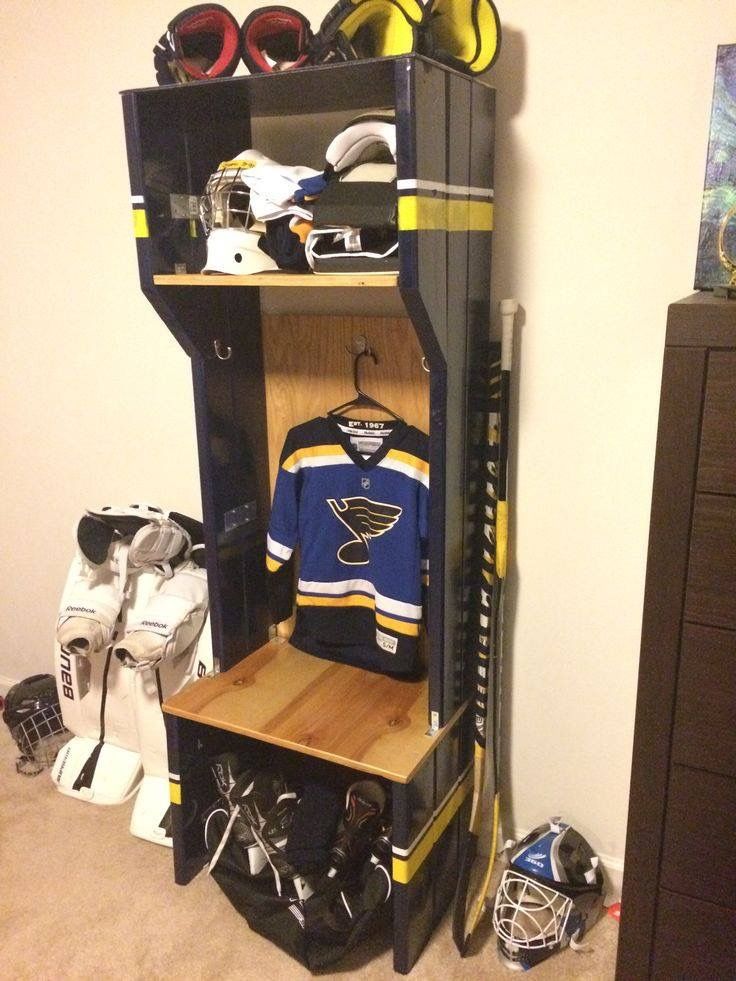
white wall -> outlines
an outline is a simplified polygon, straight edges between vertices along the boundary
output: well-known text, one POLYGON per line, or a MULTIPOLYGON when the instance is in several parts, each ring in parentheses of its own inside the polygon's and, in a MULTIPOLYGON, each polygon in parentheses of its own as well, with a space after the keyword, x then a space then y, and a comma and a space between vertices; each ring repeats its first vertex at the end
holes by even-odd
POLYGON ((513 505, 516 558, 512 588, 511 650, 506 674, 508 739, 507 824, 528 829, 547 815, 562 812, 611 860, 623 857, 656 422, 667 303, 692 292, 716 46, 736 40, 736 8, 723 2, 624 2, 611 5, 575 0, 546 4, 508 0, 502 4, 506 46, 493 79, 499 90, 500 121, 497 154, 497 220, 494 250, 494 295, 517 295, 525 308, 519 348, 513 505))
MULTIPOLYGON (((518 298, 523 308, 518 340, 515 437, 512 483, 514 562, 508 593, 507 728, 505 803, 507 830, 528 828, 553 813, 564 813, 614 864, 623 854, 658 391, 667 304, 692 290, 716 45, 735 40, 736 9, 724 0, 621 0, 613 5, 584 0, 498 0, 505 33, 502 56, 488 78, 499 89, 493 293, 518 298)), ((201 515, 188 360, 138 290, 119 89, 155 84, 150 49, 183 1, 46 0, 39 12, 21 0, 4 0, 2 115, 7 124, 0 154, 6 232, 2 269, 2 452, 4 479, 0 558, 0 682, 52 668, 52 632, 78 514, 89 503, 143 500, 201 515)), ((300 5, 316 27, 331 4, 311 1, 300 5)), ((255 3, 231 0, 226 4, 241 22, 255 3)))

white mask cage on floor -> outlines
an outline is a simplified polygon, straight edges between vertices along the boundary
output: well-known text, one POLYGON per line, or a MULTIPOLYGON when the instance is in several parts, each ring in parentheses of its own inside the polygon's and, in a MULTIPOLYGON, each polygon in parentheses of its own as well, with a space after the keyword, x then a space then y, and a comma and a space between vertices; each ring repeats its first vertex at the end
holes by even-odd
POLYGON ((561 893, 517 872, 506 870, 503 875, 497 892, 493 914, 494 929, 501 940, 513 947, 527 949, 555 948, 566 943, 565 929, 573 904, 571 899, 561 893))
POLYGON ((71 733, 64 727, 59 704, 44 707, 10 729, 10 733, 22 753, 16 760, 16 771, 24 775, 33 776, 52 766, 61 747, 71 738, 71 733))

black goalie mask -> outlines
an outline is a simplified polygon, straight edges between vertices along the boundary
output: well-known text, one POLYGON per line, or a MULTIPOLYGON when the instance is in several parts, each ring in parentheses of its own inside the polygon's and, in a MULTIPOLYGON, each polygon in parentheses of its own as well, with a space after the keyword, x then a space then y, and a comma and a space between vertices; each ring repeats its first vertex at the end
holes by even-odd
POLYGON ((58 751, 69 736, 63 724, 55 680, 50 674, 38 674, 27 678, 10 688, 4 702, 3 719, 21 753, 16 762, 17 771, 26 775, 34 775, 53 763, 58 751))
POLYGON ((495 897, 493 919, 501 959, 511 968, 527 970, 566 946, 576 947, 586 932, 600 917, 603 906, 603 880, 598 858, 586 840, 574 829, 557 818, 552 818, 549 823, 537 827, 518 844, 513 846, 509 856, 509 866, 504 872, 495 897))

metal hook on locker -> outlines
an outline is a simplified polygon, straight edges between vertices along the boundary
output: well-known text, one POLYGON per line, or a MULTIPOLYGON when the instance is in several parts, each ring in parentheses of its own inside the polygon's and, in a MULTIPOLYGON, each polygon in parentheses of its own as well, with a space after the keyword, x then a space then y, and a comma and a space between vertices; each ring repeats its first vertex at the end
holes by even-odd
POLYGON ((232 349, 230 345, 225 345, 219 338, 214 340, 213 344, 216 356, 219 360, 224 361, 229 360, 232 355, 232 349))

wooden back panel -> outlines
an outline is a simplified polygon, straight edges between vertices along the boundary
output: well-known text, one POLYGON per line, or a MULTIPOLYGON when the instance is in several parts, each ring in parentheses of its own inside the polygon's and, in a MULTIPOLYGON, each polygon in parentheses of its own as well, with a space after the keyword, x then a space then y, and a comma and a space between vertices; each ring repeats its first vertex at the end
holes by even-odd
MULTIPOLYGON (((422 366, 422 351, 410 320, 406 318, 265 314, 262 319, 266 394, 270 485, 273 489, 280 453, 288 430, 295 425, 325 413, 354 396, 352 339, 363 334, 379 360, 375 366, 369 357, 360 360, 360 383, 363 390, 404 418, 406 422, 427 433, 429 424, 429 375, 422 366)), ((370 409, 348 410, 349 417, 384 418, 386 413, 370 409)))

